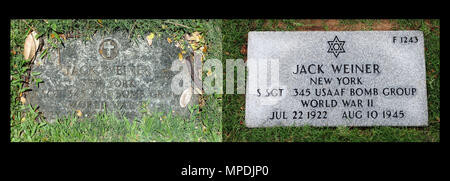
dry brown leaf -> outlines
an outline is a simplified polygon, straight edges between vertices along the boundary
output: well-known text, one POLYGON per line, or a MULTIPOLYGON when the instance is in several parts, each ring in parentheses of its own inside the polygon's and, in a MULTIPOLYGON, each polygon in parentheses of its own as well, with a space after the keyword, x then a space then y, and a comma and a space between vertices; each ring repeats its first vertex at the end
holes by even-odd
POLYGON ((188 89, 184 90, 181 96, 180 97, 180 106, 184 108, 185 107, 186 107, 190 100, 192 96, 193 92, 192 93, 192 89, 190 86, 188 89))
POLYGON ((38 47, 39 45, 39 40, 35 38, 37 34, 35 31, 32 31, 26 38, 24 45, 24 49, 23 54, 25 59, 28 60, 33 59, 35 55, 38 47))
POLYGON ((167 38, 167 41, 170 43, 173 41, 169 38, 167 38))
POLYGON ((246 55, 247 53, 247 48, 245 44, 243 45, 242 46, 240 52, 241 54, 246 55))

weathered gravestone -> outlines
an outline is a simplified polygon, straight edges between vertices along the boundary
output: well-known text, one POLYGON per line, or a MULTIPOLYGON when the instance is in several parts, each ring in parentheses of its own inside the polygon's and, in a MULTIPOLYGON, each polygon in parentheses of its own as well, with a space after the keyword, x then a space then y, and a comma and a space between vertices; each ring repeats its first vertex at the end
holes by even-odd
POLYGON ((246 126, 251 127, 294 126, 310 125, 316 126, 426 126, 428 122, 426 82, 423 33, 419 31, 330 31, 328 32, 250 32, 248 38, 248 60, 247 65, 248 71, 246 95, 246 126))
POLYGON ((58 118, 76 113, 83 118, 89 118, 99 112, 105 111, 113 113, 120 117, 127 117, 130 121, 141 116, 140 110, 143 103, 148 103, 147 107, 148 111, 154 111, 171 112, 175 114, 185 116, 189 114, 188 106, 198 103, 198 98, 194 93, 191 97, 187 96, 188 104, 182 105, 180 101, 181 92, 187 88, 188 84, 184 84, 182 80, 191 81, 190 69, 182 69, 191 66, 192 57, 189 53, 184 54, 183 60, 179 59, 180 48, 176 47, 173 43, 168 43, 165 36, 155 36, 150 46, 143 37, 134 42, 127 38, 128 34, 117 32, 109 35, 94 35, 92 40, 84 42, 79 39, 70 39, 64 42, 64 47, 52 51, 42 59, 38 56, 32 67, 32 72, 39 72, 38 78, 44 81, 37 86, 31 83, 32 91, 27 95, 27 99, 32 105, 37 106, 39 111, 51 122, 58 118), (180 91, 172 91, 172 86, 182 87, 180 91), (174 77, 179 79, 173 81, 174 77))

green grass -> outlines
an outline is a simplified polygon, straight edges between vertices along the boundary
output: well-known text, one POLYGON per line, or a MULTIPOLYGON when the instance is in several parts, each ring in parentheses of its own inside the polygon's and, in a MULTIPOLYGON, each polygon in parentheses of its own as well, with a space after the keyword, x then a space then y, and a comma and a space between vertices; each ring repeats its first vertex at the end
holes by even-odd
MULTIPOLYGON (((125 118, 120 119, 113 114, 105 113, 98 113, 93 120, 79 120, 77 116, 73 115, 69 115, 64 118, 60 119, 55 123, 48 123, 44 121, 37 122, 32 119, 26 119, 22 122, 14 119, 11 124, 11 141, 14 142, 215 142, 221 139, 221 136, 215 128, 220 126, 220 122, 207 122, 207 124, 198 121, 200 114, 197 108, 191 108, 191 117, 187 119, 177 116, 160 112, 150 114, 146 112, 140 120, 129 121, 125 118)), ((36 118, 37 114, 28 114, 30 118, 36 118)))
POLYGON ((25 60, 22 54, 24 41, 29 32, 33 30, 39 32, 38 36, 43 36, 47 38, 46 42, 53 48, 61 47, 65 41, 60 35, 77 37, 85 41, 90 40, 94 33, 106 34, 115 31, 121 31, 128 32, 129 39, 133 41, 151 32, 169 34, 173 41, 181 40, 184 34, 190 34, 196 31, 201 33, 205 38, 205 42, 208 48, 204 58, 221 58, 221 44, 215 43, 221 39, 221 20, 201 20, 187 19, 179 20, 175 19, 163 20, 111 20, 35 20, 11 20, 10 46, 11 50, 10 63, 11 84, 10 95, 10 121, 11 131, 10 138, 12 142, 33 142, 37 141, 64 142, 104 142, 117 141, 132 142, 136 141, 141 142, 167 141, 184 142, 220 142, 222 138, 221 119, 221 95, 202 95, 204 103, 201 107, 190 108, 191 114, 190 118, 185 118, 159 112, 144 112, 142 119, 130 122, 124 118, 115 117, 113 113, 100 113, 91 120, 79 120, 75 115, 67 115, 53 123, 47 123, 39 114, 39 110, 28 105, 23 105, 20 101, 20 96, 29 90, 27 84, 36 82, 30 74, 30 61, 25 60))
MULTIPOLYGON (((312 127, 308 126, 302 127, 249 128, 245 127, 245 95, 224 95, 223 102, 223 141, 226 142, 440 142, 440 20, 390 20, 394 25, 392 30, 405 30, 416 29, 424 32, 425 39, 428 100, 429 126, 425 127, 372 127, 368 128, 348 127, 312 127)), ((224 20, 222 28, 223 36, 223 53, 224 59, 233 59, 242 58, 246 56, 240 53, 241 46, 247 43, 245 38, 248 31, 269 31, 280 30, 279 26, 272 26, 280 21, 287 25, 281 30, 288 31, 294 31, 295 27, 304 26, 312 26, 294 20, 224 20)), ((378 20, 340 20, 338 25, 345 26, 353 26, 359 23, 365 24, 367 28, 361 30, 372 30, 371 26, 378 22, 378 20)), ((325 30, 331 27, 323 26, 325 30)))

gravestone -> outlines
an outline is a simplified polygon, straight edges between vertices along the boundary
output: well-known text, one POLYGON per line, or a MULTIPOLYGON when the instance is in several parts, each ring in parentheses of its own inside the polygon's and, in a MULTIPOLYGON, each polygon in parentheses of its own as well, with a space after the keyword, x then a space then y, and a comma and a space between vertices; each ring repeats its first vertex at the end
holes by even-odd
POLYGON ((84 118, 90 118, 97 113, 105 111, 113 113, 120 117, 126 117, 131 121, 142 116, 140 110, 145 103, 147 111, 154 112, 170 112, 177 115, 185 116, 189 115, 188 107, 198 103, 198 98, 195 93, 191 97, 187 96, 188 104, 182 105, 180 101, 181 92, 172 91, 173 84, 186 90, 188 84, 172 80, 177 76, 185 80, 190 81, 189 69, 183 69, 191 65, 193 57, 190 53, 182 54, 183 58, 179 60, 179 54, 183 50, 168 42, 165 36, 155 36, 150 45, 145 38, 139 38, 135 41, 130 40, 127 33, 116 32, 108 35, 95 34, 90 41, 83 41, 79 39, 69 39, 65 41, 63 47, 51 50, 48 55, 41 58, 39 54, 32 66, 32 71, 41 73, 35 78, 40 78, 44 82, 37 84, 30 84, 32 91, 28 93, 27 100, 40 111, 47 120, 52 122, 59 118, 74 114, 84 118))
POLYGON ((423 33, 418 31, 316 31, 314 32, 249 32, 248 39, 248 57, 247 66, 248 70, 246 96, 246 109, 245 122, 248 127, 299 126, 309 125, 316 126, 428 126, 427 98, 423 33))

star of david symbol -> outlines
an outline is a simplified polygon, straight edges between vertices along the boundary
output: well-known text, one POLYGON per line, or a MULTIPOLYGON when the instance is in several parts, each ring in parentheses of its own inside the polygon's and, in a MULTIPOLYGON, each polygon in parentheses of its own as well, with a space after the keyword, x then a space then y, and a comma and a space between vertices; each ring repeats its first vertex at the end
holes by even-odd
POLYGON ((335 55, 336 59, 340 53, 345 53, 345 51, 343 47, 345 43, 345 41, 339 41, 338 37, 336 35, 333 41, 328 41, 329 46, 330 46, 328 50, 328 53, 332 53, 335 55))

